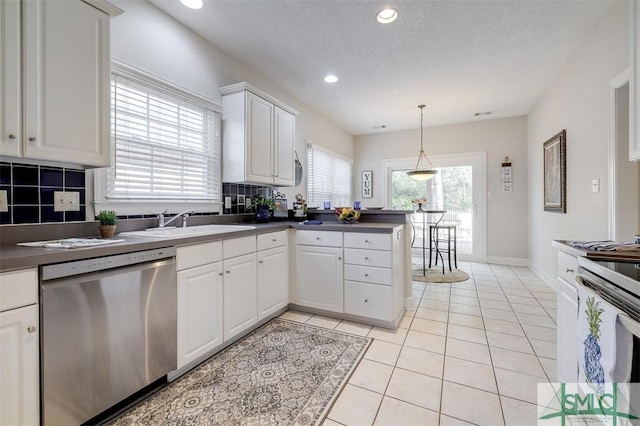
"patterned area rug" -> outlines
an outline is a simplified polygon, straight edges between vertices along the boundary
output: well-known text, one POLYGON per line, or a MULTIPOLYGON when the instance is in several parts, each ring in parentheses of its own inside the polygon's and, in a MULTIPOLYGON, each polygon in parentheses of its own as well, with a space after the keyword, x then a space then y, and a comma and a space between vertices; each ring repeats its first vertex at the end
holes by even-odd
POLYGON ((424 275, 422 267, 416 268, 414 264, 414 268, 412 272, 412 281, 418 281, 436 283, 449 283, 465 281, 469 279, 469 275, 465 272, 458 269, 454 269, 450 272, 445 265, 445 272, 443 275, 441 267, 437 267, 427 268, 424 275))
POLYGON ((224 350, 181 378, 169 385, 112 421, 110 425, 311 425, 321 423, 331 406, 369 346, 371 339, 284 320, 274 319, 224 350))

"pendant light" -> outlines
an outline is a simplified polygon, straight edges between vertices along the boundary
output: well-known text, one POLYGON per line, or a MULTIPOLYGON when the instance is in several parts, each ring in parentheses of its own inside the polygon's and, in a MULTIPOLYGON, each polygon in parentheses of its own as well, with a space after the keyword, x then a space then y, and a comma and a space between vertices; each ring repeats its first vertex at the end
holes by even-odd
POLYGON ((408 176, 413 179, 419 181, 425 181, 431 179, 437 172, 433 167, 433 165, 428 158, 425 153, 423 147, 423 109, 426 105, 419 105, 418 107, 420 110, 421 115, 420 136, 420 141, 421 145, 418 160, 415 169, 411 171, 407 172, 408 176), (432 167, 427 169, 427 164, 426 163, 432 167), (423 163, 421 167, 421 162, 423 163))

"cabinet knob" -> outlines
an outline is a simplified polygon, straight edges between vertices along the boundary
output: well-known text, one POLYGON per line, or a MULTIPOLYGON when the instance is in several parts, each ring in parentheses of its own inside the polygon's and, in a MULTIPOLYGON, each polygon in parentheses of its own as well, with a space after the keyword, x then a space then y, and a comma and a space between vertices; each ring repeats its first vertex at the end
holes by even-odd
POLYGON ((571 268, 566 268, 566 273, 572 273, 575 271, 571 268))
POLYGON ((369 243, 369 242, 368 238, 367 240, 364 240, 364 243, 369 243))
POLYGON ((338 257, 337 260, 342 260, 342 257, 338 257))
POLYGON ((262 260, 260 260, 259 263, 262 264, 265 262, 262 260))
POLYGON ((37 327, 33 325, 32 325, 28 327, 27 330, 30 333, 35 333, 37 331, 37 327))
POLYGON ((8 137, 8 139, 15 140, 16 138, 17 137, 13 134, 9 134, 8 137))
POLYGON ((277 239, 273 238, 275 239, 272 239, 272 242, 275 242, 273 243, 277 242, 277 239))
POLYGON ((230 274, 231 271, 230 270, 226 270, 225 272, 226 274, 230 274))
POLYGON ((364 299, 365 303, 368 303, 368 299, 364 299))
POLYGON ((34 142, 36 141, 36 137, 33 136, 28 138, 29 142, 34 142))
POLYGON ((369 257, 365 257, 364 260, 369 260, 369 257))
POLYGON ((221 271, 219 274, 219 276, 223 276, 224 275, 221 271))
POLYGON ((318 240, 322 239, 320 237, 316 237, 316 240, 320 241, 318 240))

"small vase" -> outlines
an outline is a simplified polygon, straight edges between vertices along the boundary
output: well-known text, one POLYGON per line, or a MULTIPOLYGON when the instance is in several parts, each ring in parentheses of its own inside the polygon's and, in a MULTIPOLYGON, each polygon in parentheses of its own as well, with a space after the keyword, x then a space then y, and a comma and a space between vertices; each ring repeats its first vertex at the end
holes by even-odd
POLYGON ((257 210, 255 213, 255 219, 257 223, 264 223, 269 222, 271 217, 271 213, 268 206, 264 205, 260 206, 258 206, 257 210))
POLYGON ((116 225, 100 225, 99 228, 102 238, 110 238, 114 236, 116 228, 116 225))

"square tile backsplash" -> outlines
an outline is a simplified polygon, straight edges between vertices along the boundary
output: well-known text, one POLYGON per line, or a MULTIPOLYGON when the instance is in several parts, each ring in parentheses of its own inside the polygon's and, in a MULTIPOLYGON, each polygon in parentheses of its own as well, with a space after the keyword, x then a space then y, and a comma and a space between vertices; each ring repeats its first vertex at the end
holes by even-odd
POLYGON ((0 212, 0 225, 11 224, 42 223, 85 221, 86 215, 85 170, 68 168, 5 162, 0 162, 0 190, 7 191, 8 212, 0 212), (79 192, 80 204, 80 210, 71 212, 54 212, 54 191, 72 191, 79 192))
POLYGON ((273 193, 273 188, 264 186, 242 184, 230 183, 223 183, 223 197, 222 201, 224 206, 225 197, 231 197, 232 207, 231 209, 224 209, 224 214, 241 214, 250 212, 250 209, 245 209, 245 205, 238 204, 238 195, 243 195, 247 198, 260 195, 266 197, 272 197, 273 193))

